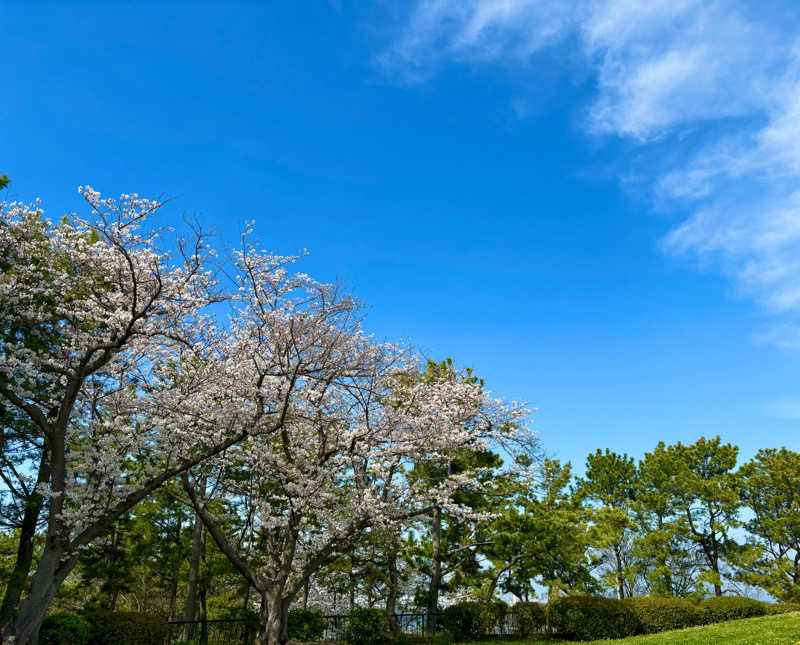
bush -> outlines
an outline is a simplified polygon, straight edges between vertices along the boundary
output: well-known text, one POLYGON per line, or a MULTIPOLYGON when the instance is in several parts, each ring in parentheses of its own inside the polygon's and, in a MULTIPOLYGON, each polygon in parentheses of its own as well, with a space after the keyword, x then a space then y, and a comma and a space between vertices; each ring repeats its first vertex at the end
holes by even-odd
POLYGON ((40 628, 39 645, 88 645, 91 633, 91 627, 89 623, 79 616, 65 613, 55 613, 45 617, 40 628))
POLYGON ((388 645, 392 640, 388 615, 384 610, 363 608, 356 608, 349 613, 346 627, 344 633, 344 640, 349 645, 388 645))
POLYGON ((508 604, 501 600, 494 600, 487 604, 482 603, 483 617, 483 634, 491 634, 505 616, 510 613, 510 608, 508 604))
POLYGON ((322 613, 314 610, 300 609, 295 609, 288 612, 288 635, 291 640, 306 642, 318 640, 324 634, 327 622, 322 613))
POLYGON ((696 607, 686 600, 675 598, 647 597, 628 598, 624 602, 635 614, 643 633, 655 633, 668 630, 685 628, 697 625, 703 622, 701 613, 696 607))
POLYGON ((764 606, 767 615, 775 615, 796 612, 800 612, 800 604, 794 603, 769 603, 764 606))
POLYGON ((583 640, 592 640, 606 638, 621 638, 634 635, 641 630, 635 614, 624 602, 616 599, 594 596, 567 596, 554 600, 548 608, 548 615, 551 628, 555 633, 583 640))
POLYGON ((114 612, 106 610, 94 610, 86 613, 84 617, 91 626, 91 634, 90 645, 107 645, 111 643, 115 645, 163 645, 168 635, 169 629, 167 621, 161 617, 133 612, 114 612))
POLYGON ((540 632, 546 627, 546 613, 544 607, 538 603, 530 602, 521 602, 514 605, 510 610, 516 618, 517 630, 517 634, 522 637, 526 637, 540 632))
POLYGON ((472 639, 483 635, 486 617, 486 611, 482 603, 471 601, 465 601, 447 607, 443 610, 441 623, 445 630, 451 633, 456 641, 472 639))
POLYGON ((436 636, 434 641, 435 645, 454 645, 454 638, 452 633, 446 631, 441 633, 436 636))
POLYGON ((754 599, 734 596, 720 596, 705 599, 700 603, 699 608, 702 615, 705 624, 766 615, 765 603, 754 599))

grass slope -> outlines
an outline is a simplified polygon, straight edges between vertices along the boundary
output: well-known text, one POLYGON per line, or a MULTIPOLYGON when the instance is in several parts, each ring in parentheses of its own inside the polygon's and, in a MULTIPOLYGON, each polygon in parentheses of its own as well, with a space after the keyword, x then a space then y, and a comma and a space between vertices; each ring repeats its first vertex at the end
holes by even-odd
MULTIPOLYGON (((800 645, 800 613, 787 614, 731 621, 704 626, 615 640, 592 641, 592 645, 683 645, 687 644, 708 645, 800 645)), ((525 641, 505 641, 503 645, 557 645, 568 641, 554 641, 529 640, 525 641)), ((496 640, 491 645, 499 645, 496 640)))

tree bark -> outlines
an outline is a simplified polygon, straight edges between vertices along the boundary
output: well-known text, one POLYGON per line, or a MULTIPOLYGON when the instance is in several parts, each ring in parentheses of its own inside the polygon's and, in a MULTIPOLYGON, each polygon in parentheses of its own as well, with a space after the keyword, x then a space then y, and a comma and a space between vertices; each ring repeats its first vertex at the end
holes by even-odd
POLYGON ((437 630, 436 619, 438 608, 439 589, 441 585, 441 535, 442 513, 441 509, 438 505, 433 508, 432 537, 432 570, 428 598, 427 614, 428 630, 430 634, 435 634, 437 630))
POLYGON ((196 512, 193 529, 192 547, 184 610, 184 621, 194 621, 196 616, 197 590, 201 557, 203 530, 203 525, 202 521, 196 512))
POLYGON ((260 613, 260 631, 256 639, 255 645, 284 645, 281 641, 283 624, 282 612, 283 604, 279 594, 274 589, 262 594, 260 613))
MULTIPOLYGON (((39 494, 35 490, 26 501, 19 540, 15 565, 9 578, 0 611, 0 641, 4 640, 10 633, 19 608, 20 599, 26 585, 33 559, 34 547, 34 539, 39 516, 45 499, 39 494)), ((50 469, 46 451, 43 451, 37 475, 37 486, 48 482, 50 475, 50 469)))
MULTIPOLYGON (((63 551, 60 544, 51 545, 49 540, 39 561, 39 565, 31 582, 31 588, 21 607, 14 625, 14 645, 36 645, 41 623, 58 588, 74 566, 77 559, 77 555, 71 557, 65 562, 61 562, 63 551)), ((11 642, 4 636, 3 643, 11 642)))
POLYGON ((397 597, 399 584, 398 583, 397 554, 397 550, 393 543, 389 550, 388 555, 387 571, 388 575, 388 587, 386 605, 386 610, 389 620, 391 632, 396 635, 398 631, 396 612, 397 597))

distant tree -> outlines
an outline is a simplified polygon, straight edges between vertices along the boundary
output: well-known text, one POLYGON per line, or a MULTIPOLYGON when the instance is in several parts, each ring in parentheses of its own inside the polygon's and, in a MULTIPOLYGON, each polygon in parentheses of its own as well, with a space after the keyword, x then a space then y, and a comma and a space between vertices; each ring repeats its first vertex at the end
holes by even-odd
POLYGON ((6 174, 5 173, 1 175, 0 176, 0 190, 1 190, 7 187, 10 182, 10 180, 6 174))
POLYGON ((632 548, 634 524, 631 519, 636 487, 636 467, 633 459, 626 454, 620 455, 607 449, 603 453, 600 449, 588 456, 585 476, 578 481, 578 493, 587 502, 592 513, 594 544, 603 556, 607 569, 603 579, 604 583, 616 591, 618 598, 622 599, 633 595, 633 565, 632 548))
POLYGON ((800 602, 800 454, 781 447, 781 449, 761 449, 754 458, 742 466, 738 474, 742 501, 751 513, 750 518, 745 525, 750 534, 749 542, 756 548, 741 559, 740 577, 743 581, 759 586, 780 600, 786 602, 800 602))
POLYGON ((712 584, 716 597, 723 594, 723 578, 726 561, 735 555, 739 546, 733 536, 733 531, 742 525, 739 515, 741 504, 735 472, 739 447, 731 444, 723 444, 719 436, 712 439, 701 438, 693 444, 686 446, 679 443, 674 448, 680 471, 676 478, 678 484, 675 500, 676 506, 684 517, 687 534, 703 570, 698 577, 698 583, 712 584))
POLYGON ((637 530, 633 549, 637 570, 649 595, 684 597, 693 591, 698 567, 691 543, 687 536, 686 519, 676 504, 676 498, 682 485, 681 480, 683 469, 682 453, 673 446, 668 446, 662 441, 652 452, 646 453, 638 465, 636 480, 636 499, 633 506, 637 530))
POLYGON ((570 487, 572 477, 570 463, 562 464, 557 460, 544 458, 535 481, 515 478, 506 485, 516 488, 515 494, 506 496, 506 500, 495 500, 495 518, 491 520, 485 533, 487 545, 480 550, 487 557, 489 564, 484 564, 478 575, 484 578, 483 592, 487 600, 492 600, 494 591, 498 587, 524 601, 532 600, 537 585, 547 587, 550 597, 562 590, 584 592, 596 590, 596 583, 592 577, 586 553, 589 542, 587 516, 570 487))

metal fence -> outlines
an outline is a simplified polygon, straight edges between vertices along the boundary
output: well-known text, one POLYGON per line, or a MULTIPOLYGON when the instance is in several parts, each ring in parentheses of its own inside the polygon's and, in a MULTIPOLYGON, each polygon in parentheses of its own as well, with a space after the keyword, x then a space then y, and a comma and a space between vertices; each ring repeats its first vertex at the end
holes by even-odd
POLYGON ((167 645, 253 645, 259 628, 258 621, 243 619, 221 619, 217 620, 191 621, 174 621, 169 623, 169 633, 167 645))

